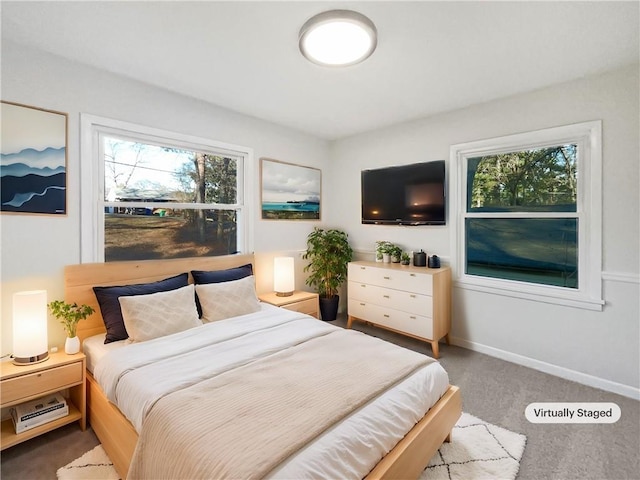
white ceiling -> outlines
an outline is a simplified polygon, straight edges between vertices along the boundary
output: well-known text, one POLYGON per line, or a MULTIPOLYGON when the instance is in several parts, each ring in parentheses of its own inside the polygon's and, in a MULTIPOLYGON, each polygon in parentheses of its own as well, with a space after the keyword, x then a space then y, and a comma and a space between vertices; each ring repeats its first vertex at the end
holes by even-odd
POLYGON ((532 90, 627 65, 639 61, 639 2, 515 2, 398 2, 167 2, 163 1, 127 2, 12 2, 2 0, 2 37, 217 105, 332 140, 392 124, 532 90), (298 51, 297 38, 301 25, 314 14, 336 8, 354 9, 368 16, 376 25, 379 35, 377 51, 363 64, 342 69, 321 67, 306 61, 298 51))

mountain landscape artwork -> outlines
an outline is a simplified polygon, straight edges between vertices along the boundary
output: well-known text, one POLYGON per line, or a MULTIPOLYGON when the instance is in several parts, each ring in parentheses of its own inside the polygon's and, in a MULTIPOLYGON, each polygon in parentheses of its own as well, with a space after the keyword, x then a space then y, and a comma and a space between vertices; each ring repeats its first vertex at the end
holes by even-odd
POLYGON ((261 207, 263 219, 296 220, 320 220, 321 171, 319 169, 263 158, 261 162, 261 207))
POLYGON ((0 212, 8 212, 46 214, 66 214, 66 162, 67 114, 2 101, 2 151, 0 155, 0 212))

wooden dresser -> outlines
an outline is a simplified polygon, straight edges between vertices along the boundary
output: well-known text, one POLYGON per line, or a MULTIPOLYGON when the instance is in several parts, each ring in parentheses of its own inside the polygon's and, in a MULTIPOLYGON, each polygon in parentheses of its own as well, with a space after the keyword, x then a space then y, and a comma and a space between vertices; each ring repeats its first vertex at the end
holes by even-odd
POLYGON ((447 343, 451 322, 451 272, 449 267, 434 269, 394 264, 361 261, 348 263, 348 329, 354 321, 362 321, 429 342, 435 358, 439 356, 438 341, 444 337, 447 343))

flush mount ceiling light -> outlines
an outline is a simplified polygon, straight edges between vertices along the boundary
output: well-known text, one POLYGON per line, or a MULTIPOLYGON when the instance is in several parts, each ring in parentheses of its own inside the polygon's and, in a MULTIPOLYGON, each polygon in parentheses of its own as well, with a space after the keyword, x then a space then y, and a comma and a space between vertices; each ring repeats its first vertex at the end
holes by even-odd
POLYGON ((299 47, 303 55, 309 60, 317 64, 325 66, 345 66, 352 65, 362 62, 372 54, 377 44, 377 31, 373 22, 363 15, 357 12, 346 10, 333 10, 318 14, 308 20, 302 27, 299 34, 299 47))

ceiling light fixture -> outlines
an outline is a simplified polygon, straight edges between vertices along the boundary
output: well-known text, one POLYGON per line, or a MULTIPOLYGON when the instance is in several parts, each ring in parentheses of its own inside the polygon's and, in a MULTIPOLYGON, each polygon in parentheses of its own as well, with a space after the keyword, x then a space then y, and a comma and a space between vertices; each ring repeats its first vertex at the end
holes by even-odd
POLYGON ((306 58, 314 63, 325 66, 345 66, 352 65, 362 62, 372 54, 377 44, 377 30, 372 21, 358 12, 346 10, 334 10, 321 13, 309 19, 302 27, 299 34, 299 47, 302 53, 306 58))

